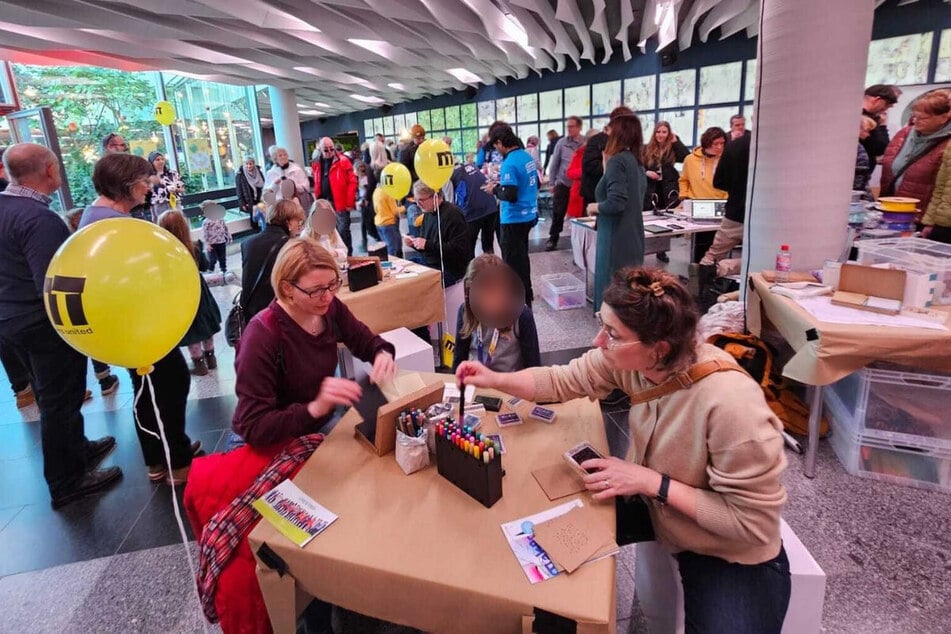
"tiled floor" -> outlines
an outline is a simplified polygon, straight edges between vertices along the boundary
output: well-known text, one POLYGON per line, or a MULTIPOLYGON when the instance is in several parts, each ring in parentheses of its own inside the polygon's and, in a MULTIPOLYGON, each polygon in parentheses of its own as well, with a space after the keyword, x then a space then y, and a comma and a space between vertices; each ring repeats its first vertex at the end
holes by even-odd
MULTIPOLYGON (((131 417, 132 387, 127 375, 120 372, 121 387, 117 394, 104 399, 97 394, 84 407, 88 436, 116 435, 118 448, 105 462, 123 467, 125 479, 109 493, 71 505, 58 513, 51 510, 43 481, 36 408, 17 410, 10 392, 0 385, 0 632, 199 632, 203 629, 172 507, 170 487, 148 483, 131 417)), ((912 489, 847 476, 824 441, 819 452, 819 477, 813 481, 803 477, 801 458, 787 451, 789 466, 785 479, 790 500, 784 516, 828 575, 823 625, 827 632, 874 632, 947 631, 951 607, 945 596, 951 581, 951 509, 947 494, 912 489)), ((218 341, 219 371, 193 380, 188 411, 188 431, 209 450, 222 448, 235 404, 233 350, 218 341)), ((585 351, 597 330, 590 308, 555 312, 542 301, 534 302, 544 364, 564 363, 585 351)), ((618 561, 617 619, 619 632, 644 632, 646 625, 635 599, 633 547, 624 547, 618 561)), ((534 279, 552 272, 579 272, 572 266, 566 235, 558 252, 543 252, 547 228, 543 223, 535 231, 532 259, 534 279)), ((625 407, 605 407, 605 423, 613 455, 625 455, 629 442, 625 407)), ((670 270, 686 272, 686 251, 683 246, 673 249, 670 270)), ((237 287, 212 289, 225 312, 237 287)), ((233 269, 239 269, 239 257, 232 255, 233 269)))

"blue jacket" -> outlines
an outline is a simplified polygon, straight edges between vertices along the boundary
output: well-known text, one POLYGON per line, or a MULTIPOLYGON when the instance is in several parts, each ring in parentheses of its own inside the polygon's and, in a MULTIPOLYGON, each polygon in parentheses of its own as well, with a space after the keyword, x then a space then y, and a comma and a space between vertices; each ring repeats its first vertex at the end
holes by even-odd
POLYGON ((482 190, 487 180, 480 170, 473 165, 456 165, 452 174, 451 179, 455 194, 455 204, 462 209, 467 222, 473 222, 498 211, 498 204, 494 196, 482 190))
POLYGON ((537 165, 534 158, 525 149, 517 149, 509 152, 504 159, 501 167, 499 185, 496 189, 501 198, 500 213, 500 224, 512 224, 528 222, 534 222, 538 216, 538 176, 537 165))
MULTIPOLYGON (((519 343, 524 368, 537 367, 541 365, 539 347, 536 324, 530 307, 526 305, 523 309, 514 328, 514 334, 519 343)), ((462 362, 469 359, 472 340, 471 336, 463 338, 459 336, 463 324, 464 304, 459 309, 457 316, 456 336, 453 352, 453 364, 452 368, 454 372, 462 362)))

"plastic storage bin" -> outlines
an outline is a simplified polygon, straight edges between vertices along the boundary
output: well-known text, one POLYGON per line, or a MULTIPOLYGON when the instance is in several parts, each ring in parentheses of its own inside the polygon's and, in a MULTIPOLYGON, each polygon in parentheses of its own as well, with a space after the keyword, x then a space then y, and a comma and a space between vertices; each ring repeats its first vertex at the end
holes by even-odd
POLYGON ((841 415, 847 417, 849 426, 864 437, 879 441, 930 450, 935 448, 951 452, 951 388, 951 375, 928 373, 896 365, 879 363, 858 371, 829 386, 825 391, 833 393, 842 407, 841 415))
POLYGON ((826 412, 832 422, 832 433, 829 438, 833 449, 846 471, 855 476, 919 488, 951 492, 951 451, 934 448, 928 449, 888 442, 868 437, 862 434, 852 425, 853 420, 833 390, 826 390, 824 399, 826 412))
POLYGON ((920 238, 887 238, 878 240, 858 240, 858 262, 863 265, 886 264, 894 264, 903 268, 929 273, 936 273, 938 278, 934 301, 939 304, 951 304, 951 245, 920 238))
POLYGON ((554 310, 563 310, 582 307, 585 305, 585 283, 569 273, 558 273, 541 276, 541 295, 554 310))

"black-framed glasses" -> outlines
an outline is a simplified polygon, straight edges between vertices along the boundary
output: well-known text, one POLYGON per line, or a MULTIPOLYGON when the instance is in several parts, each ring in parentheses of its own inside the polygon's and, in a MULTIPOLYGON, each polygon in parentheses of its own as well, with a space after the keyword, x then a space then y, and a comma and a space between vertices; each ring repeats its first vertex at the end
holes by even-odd
POLYGON ((310 298, 323 298, 328 293, 334 294, 341 288, 342 283, 339 279, 334 282, 326 286, 317 287, 309 290, 304 289, 294 282, 288 280, 288 283, 298 290, 306 295, 310 298))

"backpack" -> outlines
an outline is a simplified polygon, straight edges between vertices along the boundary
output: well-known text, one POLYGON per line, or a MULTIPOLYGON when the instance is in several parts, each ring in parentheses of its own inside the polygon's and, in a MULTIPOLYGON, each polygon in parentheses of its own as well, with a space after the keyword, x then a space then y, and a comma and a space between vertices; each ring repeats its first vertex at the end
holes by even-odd
MULTIPOLYGON (((738 333, 722 333, 709 336, 707 342, 729 353, 737 362, 762 388, 767 404, 777 417, 781 420, 786 431, 800 435, 807 435, 810 409, 790 388, 782 377, 773 368, 774 351, 767 343, 755 336, 738 333)), ((824 415, 820 423, 820 437, 825 437, 828 432, 828 423, 824 415)))

